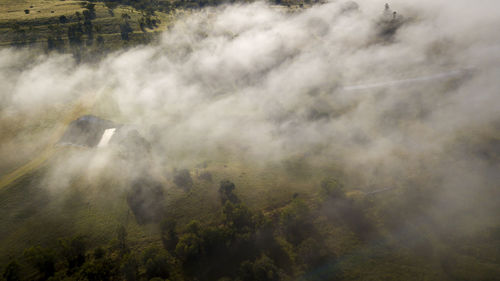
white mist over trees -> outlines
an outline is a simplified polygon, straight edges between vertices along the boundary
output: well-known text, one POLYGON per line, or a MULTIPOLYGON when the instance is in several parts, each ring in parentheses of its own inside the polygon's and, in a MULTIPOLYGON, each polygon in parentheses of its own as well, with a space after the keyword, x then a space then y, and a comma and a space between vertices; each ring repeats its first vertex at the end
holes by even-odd
MULTIPOLYGON (((16 121, 23 117, 33 121, 50 110, 64 108, 79 98, 104 93, 113 100, 117 113, 109 117, 141 128, 141 133, 152 142, 153 162, 160 166, 165 162, 188 163, 199 156, 208 157, 223 154, 264 164, 278 162, 300 155, 316 166, 333 164, 341 168, 349 183, 365 189, 395 186, 414 180, 433 186, 436 182, 445 187, 443 202, 437 204, 455 210, 467 196, 474 195, 478 190, 498 188, 498 133, 500 121, 499 101, 500 41, 496 27, 500 26, 497 1, 394 1, 390 3, 402 22, 390 36, 381 36, 384 1, 363 1, 356 2, 334 1, 299 12, 290 13, 261 2, 202 9, 182 19, 162 35, 160 42, 110 54, 101 62, 94 64, 76 64, 70 56, 54 54, 34 57, 21 50, 4 49, 0 50, 0 80, 2 132, 15 132, 16 121), (347 91, 348 86, 372 84, 444 74, 454 70, 461 74, 434 80, 347 91), (448 200, 450 192, 458 197, 459 201, 448 200)), ((1 157, 15 162, 15 153, 50 135, 49 127, 18 135, 14 139, 2 138, 1 157)), ((58 180, 74 166, 71 158, 63 169, 53 169, 58 180)), ((495 206, 486 204, 476 211, 480 213, 495 206)), ((104 167, 107 160, 104 156, 97 166, 104 167)))

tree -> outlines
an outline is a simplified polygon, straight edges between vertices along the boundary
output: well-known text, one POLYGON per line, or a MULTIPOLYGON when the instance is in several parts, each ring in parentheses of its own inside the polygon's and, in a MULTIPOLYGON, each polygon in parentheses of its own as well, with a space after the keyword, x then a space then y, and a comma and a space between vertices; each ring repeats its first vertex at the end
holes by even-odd
POLYGON ((120 254, 123 255, 129 252, 129 250, 126 239, 128 234, 127 233, 126 228, 122 225, 120 225, 117 229, 116 234, 117 232, 117 244, 120 254))
POLYGON ((146 177, 136 179, 132 183, 131 189, 127 197, 127 202, 130 208, 133 212, 138 223, 141 224, 158 221, 162 216, 164 212, 164 195, 162 185, 158 182, 146 177))
POLYGON ((129 39, 129 35, 133 30, 130 25, 128 21, 126 21, 120 25, 120 32, 122 40, 128 41, 129 39))
POLYGON ((258 259, 256 260, 253 266, 254 277, 256 281, 275 281, 280 280, 278 273, 278 269, 274 263, 274 261, 265 255, 263 255, 258 259))
POLYGON ((24 251, 24 255, 30 264, 34 266, 42 275, 42 279, 47 279, 55 274, 55 262, 56 260, 54 254, 50 250, 39 247, 32 247, 24 251))
POLYGON ((127 13, 123 13, 121 16, 122 20, 126 21, 131 19, 131 18, 127 13))
POLYGON ((52 50, 55 49, 56 45, 54 38, 51 36, 50 35, 47 39, 47 46, 48 50, 52 50))
POLYGON ((70 239, 64 239, 59 241, 62 247, 62 255, 66 260, 68 267, 70 271, 76 268, 81 266, 85 261, 85 255, 87 248, 87 241, 86 237, 80 235, 70 239))
POLYGON ((94 259, 99 259, 105 256, 106 252, 102 247, 97 247, 94 251, 93 253, 94 259))
POLYGON ((278 267, 274 263, 274 261, 265 255, 263 255, 253 262, 247 261, 243 262, 240 266, 239 274, 239 278, 243 281, 276 281, 280 280, 278 271, 278 267))
POLYGON ((161 223, 161 237, 164 248, 171 252, 175 251, 176 246, 179 240, 179 239, 175 230, 176 225, 175 221, 167 220, 166 220, 161 223))
POLYGON ((104 44, 104 38, 100 35, 98 35, 97 38, 97 46, 102 47, 104 44))
POLYGON ((81 22, 73 24, 69 26, 68 25, 68 29, 67 34, 70 45, 76 46, 82 44, 83 30, 81 22))
POLYGON ((103 257, 92 261, 87 261, 82 267, 80 274, 76 279, 80 280, 81 279, 91 281, 111 280, 114 273, 115 267, 112 260, 105 258, 107 257, 103 257), (84 278, 77 278, 82 277, 84 278))
POLYGON ((296 245, 312 234, 314 229, 312 224, 310 222, 310 211, 307 205, 303 201, 296 197, 289 205, 284 208, 280 215, 280 224, 284 233, 287 238, 292 244, 296 245))
POLYGON ((228 201, 224 205, 223 209, 223 213, 225 224, 230 227, 235 229, 236 231, 241 233, 245 232, 249 232, 253 230, 255 225, 253 221, 252 214, 248 208, 244 205, 240 203, 234 204, 228 201))
POLYGON ((136 256, 132 254, 125 257, 122 263, 120 270, 123 275, 124 279, 128 281, 134 281, 139 280, 139 262, 136 256))
POLYGON ((181 170, 175 172, 173 181, 178 187, 182 188, 187 191, 191 189, 193 185, 193 181, 190 174, 189 170, 185 169, 181 169, 181 170))
POLYGON ((118 3, 116 2, 111 1, 107 1, 106 0, 105 5, 108 9, 109 14, 112 16, 114 16, 114 10, 118 5, 118 3))
POLYGON ((95 19, 96 18, 95 7, 96 4, 92 3, 87 3, 85 7, 89 12, 90 14, 91 19, 95 19))
POLYGON ((227 180, 224 180, 220 182, 220 184, 219 193, 222 205, 223 205, 228 201, 234 204, 235 203, 239 203, 240 201, 237 196, 233 193, 235 186, 231 181, 227 180))
POLYGON ((343 185, 341 183, 334 179, 324 179, 321 183, 321 194, 323 198, 328 199, 337 199, 344 198, 345 196, 343 189, 343 185))
POLYGON ((66 16, 63 15, 59 17, 59 22, 62 24, 68 23, 68 20, 66 16))
POLYGON ((155 277, 166 278, 170 277, 169 268, 170 268, 169 259, 168 255, 165 250, 160 249, 152 247, 146 250, 143 255, 143 263, 145 266, 147 279, 149 280, 155 277))
POLYGON ((20 267, 19 263, 15 260, 11 260, 4 270, 2 275, 5 280, 8 281, 17 281, 21 280, 19 275, 20 273, 20 267))
POLYGON ((201 254, 202 248, 202 240, 200 236, 196 234, 192 233, 186 233, 180 237, 179 241, 176 246, 175 252, 178 257, 186 263, 190 263, 199 259, 201 254))

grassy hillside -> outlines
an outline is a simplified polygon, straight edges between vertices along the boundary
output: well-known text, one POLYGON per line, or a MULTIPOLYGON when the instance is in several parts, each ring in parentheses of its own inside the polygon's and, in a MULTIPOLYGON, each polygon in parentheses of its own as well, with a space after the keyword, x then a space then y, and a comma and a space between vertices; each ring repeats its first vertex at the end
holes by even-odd
MULTIPOLYGON (((8 104, 0 108, 0 280, 232 280, 236 281, 287 280, 377 280, 500 281, 500 239, 498 171, 500 160, 500 122, 488 120, 462 127, 463 119, 442 113, 443 106, 462 100, 447 100, 464 81, 442 82, 443 86, 407 87, 348 94, 333 80, 338 71, 328 72, 330 66, 341 62, 326 60, 333 45, 312 56, 326 39, 314 40, 310 49, 306 43, 316 31, 326 37, 328 24, 316 16, 281 22, 283 30, 304 29, 302 40, 292 32, 269 53, 259 52, 282 33, 273 31, 274 20, 252 32, 214 32, 217 37, 198 46, 189 32, 205 35, 205 31, 186 24, 186 28, 172 31, 172 38, 180 48, 201 50, 178 58, 160 55, 178 46, 167 44, 149 56, 130 52, 137 62, 114 53, 106 62, 119 62, 116 70, 79 62, 121 48, 150 42, 187 9, 218 4, 222 1, 138 1, 94 2, 67 0, 3 0, 0 7, 0 46, 26 47, 30 52, 4 52, 18 63, 2 70, 2 81, 14 82, 3 90, 15 93, 1 98, 8 104), (119 132, 109 146, 97 148, 57 145, 71 121, 88 114, 113 121, 119 132), (72 53, 77 59, 63 60, 71 56, 42 56, 62 70, 43 68, 33 72, 22 70, 38 52, 72 53), (70 87, 53 90, 67 73, 82 71, 98 74, 76 82, 70 87), (258 70, 269 58, 292 51, 275 65, 258 70), (307 72, 326 77, 306 88, 299 80, 314 80, 307 72), (218 49, 231 55, 217 64, 218 49), (366 97, 349 103, 336 96, 366 97), (398 144, 408 138, 411 145, 389 145, 391 136, 398 144), (41 77, 30 89, 16 88, 41 77), (285 79, 270 83, 285 68, 285 79), (299 67, 286 68, 305 61, 316 62, 299 67), (458 133, 444 130, 456 126, 458 133), (59 91, 65 95, 50 100, 59 91), (152 78, 142 80, 138 72, 152 78), (219 46, 213 42, 236 43, 219 46), (341 127, 325 125, 339 122, 341 127), (260 31, 270 35, 259 38, 260 31), (64 70, 64 64, 75 64, 64 70), (351 156, 357 161, 344 161, 351 156), (277 142, 266 148, 267 142, 277 142)), ((262 21, 253 10, 231 15, 225 24, 237 24, 242 16, 262 21)), ((383 45, 371 42, 367 48, 389 54, 398 43, 388 41, 383 45)), ((349 1, 340 13, 350 20, 358 6, 349 1)), ((371 51, 362 56, 356 68, 373 55, 371 51)), ((471 113, 459 106, 456 111, 462 116, 471 113)), ((316 9, 330 18, 327 7, 316 9)), ((347 23, 331 32, 337 36, 347 23)), ((301 1, 274 1, 285 5, 301 1)))
POLYGON ((166 29, 172 19, 173 15, 157 11, 152 15, 143 11, 139 11, 129 6, 121 6, 111 9, 101 2, 93 2, 68 0, 64 1, 56 0, 43 0, 25 1, 5 0, 0 5, 0 46, 31 46, 42 50, 51 49, 67 52, 71 52, 84 47, 86 51, 97 52, 150 41, 155 33, 166 29), (76 32, 71 33, 70 28, 77 28, 76 32), (124 30, 125 24, 130 29, 124 30), (89 16, 84 15, 90 11, 89 16), (122 35, 126 33, 126 38, 122 35))
MULTIPOLYGON (((267 280, 458 280, 495 280, 499 276, 500 246, 499 226, 494 212, 475 219, 475 223, 490 225, 486 232, 480 232, 461 215, 448 226, 437 219, 434 199, 442 189, 426 176, 401 183, 395 188, 371 194, 361 190, 334 163, 310 161, 307 155, 296 155, 282 161, 262 164, 233 153, 220 151, 215 155, 201 155, 194 161, 183 162, 182 167, 173 160, 136 174, 133 167, 144 166, 144 159, 183 159, 173 151, 168 155, 136 158, 119 149, 100 150, 53 146, 69 122, 84 114, 94 114, 118 121, 124 121, 118 111, 112 111, 113 99, 105 93, 83 96, 75 102, 54 107, 51 114, 42 114, 28 127, 11 125, 5 138, 51 128, 43 143, 52 152, 39 162, 25 165, 16 170, 14 178, 2 176, 0 195, 0 271, 7 272, 15 260, 19 265, 19 275, 23 280, 46 279, 45 272, 32 261, 34 253, 52 261, 56 280, 72 279, 95 280, 94 274, 103 274, 96 280, 148 280, 154 276, 176 280, 218 280, 225 277, 235 280, 256 280, 262 266, 270 275, 267 280), (71 264, 66 254, 68 243, 83 243, 83 262, 76 266, 71 264), (224 179, 234 183, 234 189, 223 189, 224 179), (99 163, 101 157, 111 157, 102 168, 99 163), (149 259, 168 272, 156 271, 149 259), (124 268, 137 268, 135 272, 123 272, 124 268), (138 202, 130 198, 142 198, 138 202)), ((35 149, 16 161, 36 159, 40 150, 35 149)), ((480 198, 493 196, 496 192, 487 189, 477 192, 480 198)))
MULTIPOLYGON (((97 262, 92 253, 101 246, 105 250, 105 258, 122 264, 132 254, 140 259, 150 249, 167 250, 169 275, 172 280, 195 280, 203 271, 211 281, 227 275, 234 279, 242 269, 228 262, 222 269, 215 266, 236 253, 210 253, 210 235, 222 235, 223 231, 237 231, 227 241, 239 250, 239 254, 233 257, 236 261, 257 259, 259 255, 240 245, 271 231, 269 241, 257 245, 263 254, 272 258, 279 269, 276 274, 283 280, 450 280, 494 280, 500 273, 497 265, 499 261, 497 228, 492 228, 491 232, 462 234, 433 224, 426 207, 430 198, 405 188, 374 195, 363 195, 351 187, 342 186, 335 180, 321 181, 329 174, 316 169, 309 175, 296 176, 295 172, 279 165, 272 167, 260 167, 250 163, 232 160, 206 162, 189 168, 190 186, 180 186, 170 165, 158 176, 152 176, 161 186, 164 211, 152 221, 142 222, 127 198, 131 194, 136 194, 130 177, 115 175, 121 164, 107 168, 95 175, 90 166, 69 178, 69 188, 58 190, 57 183, 47 179, 59 162, 83 153, 96 157, 102 152, 61 148, 44 166, 29 173, 0 191, 0 230, 0 264, 5 265, 15 257, 22 266, 22 277, 28 279, 40 277, 24 253, 26 249, 38 245, 60 254, 61 241, 83 234, 86 240, 86 260, 90 263, 97 262), (244 208, 248 208, 254 230, 238 228, 236 222, 228 224, 227 204, 222 202, 220 182, 229 178, 236 186, 233 193, 244 208), (202 247, 209 247, 194 254, 201 259, 194 261, 183 255, 179 247, 169 248, 166 238, 169 224, 175 223, 173 230, 180 239, 187 239, 192 232, 193 222, 199 222, 202 247), (127 234, 126 239, 127 255, 122 255, 117 247, 117 230, 123 226, 127 234)), ((138 260, 138 278, 145 280, 155 275, 148 272, 148 265, 138 260)), ((66 276, 66 264, 63 256, 56 259, 56 269, 66 276)), ((85 275, 86 266, 82 265, 80 274, 85 275)), ((122 273, 114 273, 119 280, 122 273)))

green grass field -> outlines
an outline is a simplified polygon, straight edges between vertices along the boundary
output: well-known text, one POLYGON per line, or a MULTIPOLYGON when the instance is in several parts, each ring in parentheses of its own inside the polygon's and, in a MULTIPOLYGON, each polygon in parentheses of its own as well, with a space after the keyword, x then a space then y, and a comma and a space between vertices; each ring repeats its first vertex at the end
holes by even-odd
MULTIPOLYGON (((68 0, 64 1, 56 0, 45 0, 23 1, 8 0, 0 2, 0 46, 30 46, 42 49, 47 49, 47 38, 61 35, 65 43, 64 49, 69 49, 68 37, 66 30, 69 25, 77 21, 75 13, 83 14, 86 9, 84 5, 87 1, 80 1, 68 0), (59 18, 63 16, 67 18, 68 23, 62 23, 59 18), (29 13, 24 12, 29 9, 29 13)), ((101 36, 104 42, 103 46, 87 45, 86 50, 102 49, 113 50, 125 46, 141 43, 149 39, 152 35, 165 30, 176 16, 156 11, 154 18, 160 21, 154 29, 148 28, 141 30, 139 22, 145 14, 128 6, 119 6, 111 11, 101 2, 95 2, 95 14, 96 18, 91 21, 96 31, 94 37, 101 36), (130 34, 130 39, 125 42, 121 39, 120 30, 123 14, 127 14, 130 18, 128 21, 133 30, 130 34)))

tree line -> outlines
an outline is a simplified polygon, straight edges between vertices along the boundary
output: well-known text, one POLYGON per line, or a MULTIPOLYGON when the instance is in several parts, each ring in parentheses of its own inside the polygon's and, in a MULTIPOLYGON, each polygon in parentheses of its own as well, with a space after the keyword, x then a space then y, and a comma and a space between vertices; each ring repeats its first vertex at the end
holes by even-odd
MULTIPOLYGON (((250 210, 235 193, 236 185, 228 180, 222 180, 219 185, 220 209, 222 220, 212 224, 204 224, 194 219, 186 225, 179 225, 175 219, 169 218, 160 219, 161 245, 151 245, 141 251, 127 239, 127 232, 125 226, 117 226, 116 237, 106 245, 91 249, 89 237, 81 235, 69 238, 59 239, 58 247, 52 249, 36 246, 26 249, 21 262, 13 260, 3 268, 2 276, 6 280, 34 279, 41 280, 142 280, 308 280, 340 280, 342 272, 337 263, 337 257, 325 244, 325 234, 318 229, 313 222, 318 216, 325 215, 333 220, 342 221, 346 212, 358 212, 357 223, 348 226, 364 240, 370 227, 358 208, 345 196, 341 185, 334 181, 324 181, 322 185, 321 204, 312 207, 296 194, 286 206, 268 213, 250 210), (324 208, 333 202, 342 207, 325 212, 324 208), (36 272, 29 276, 28 272, 36 272)), ((154 182, 137 181, 131 193, 135 197, 146 192, 161 192, 154 182)), ((136 202, 128 202, 139 223, 155 221, 153 217, 141 216, 141 211, 136 202)), ((176 183, 188 191, 192 183, 183 171, 176 178, 176 183)), ((151 197, 160 198, 162 194, 156 193, 151 197)), ((152 202, 145 202, 146 206, 151 206, 152 202)), ((158 212, 165 211, 160 208, 158 212)))

